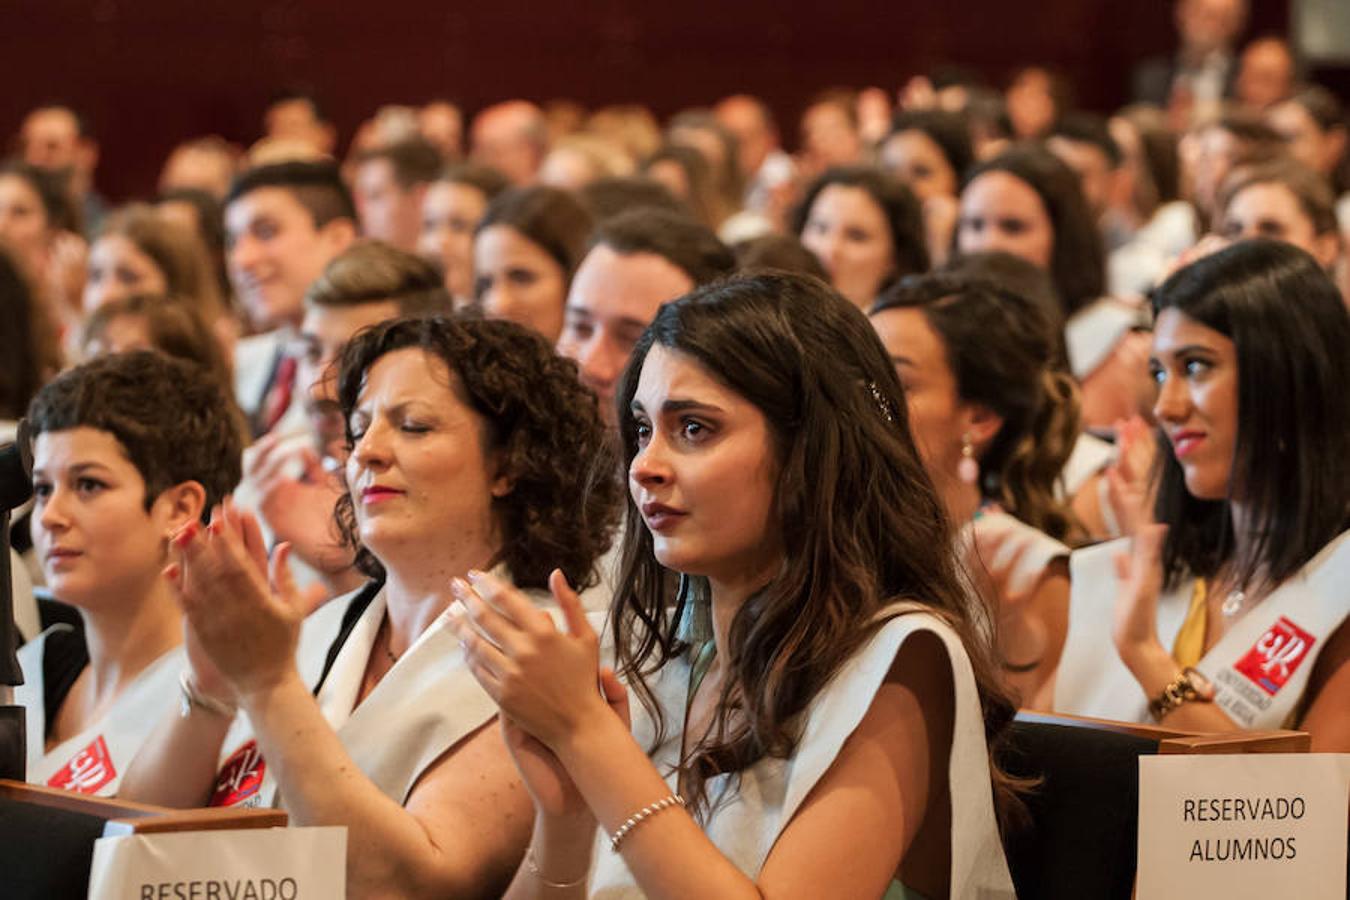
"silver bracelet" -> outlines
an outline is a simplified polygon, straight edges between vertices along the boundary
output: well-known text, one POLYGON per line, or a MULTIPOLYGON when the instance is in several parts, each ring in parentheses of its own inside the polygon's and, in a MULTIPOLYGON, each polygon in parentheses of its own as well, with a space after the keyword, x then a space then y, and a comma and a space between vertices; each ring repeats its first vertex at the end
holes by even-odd
POLYGON ((684 807, 685 803, 684 799, 678 794, 672 794, 643 808, 628 818, 610 837, 611 848, 614 852, 618 852, 621 842, 640 823, 659 812, 674 806, 684 807))
POLYGON ((189 716, 193 707, 198 707, 226 719, 231 719, 236 715, 237 707, 225 701, 205 695, 198 691, 189 671, 185 669, 180 674, 179 682, 181 695, 180 716, 184 718, 189 716))
POLYGON ((525 859, 528 870, 545 887, 553 889, 569 889, 581 886, 587 879, 589 871, 573 881, 565 882, 556 882, 548 879, 539 868, 534 857, 532 845, 527 850, 525 859))

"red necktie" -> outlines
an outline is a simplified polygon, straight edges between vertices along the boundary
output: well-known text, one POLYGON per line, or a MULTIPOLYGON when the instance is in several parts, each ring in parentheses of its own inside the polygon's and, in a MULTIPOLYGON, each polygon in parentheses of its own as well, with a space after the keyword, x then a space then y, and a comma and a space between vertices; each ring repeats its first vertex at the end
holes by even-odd
POLYGON ((294 387, 297 365, 296 358, 286 354, 278 361, 272 382, 264 398, 260 412, 261 434, 266 434, 277 424, 284 415, 290 404, 294 387))

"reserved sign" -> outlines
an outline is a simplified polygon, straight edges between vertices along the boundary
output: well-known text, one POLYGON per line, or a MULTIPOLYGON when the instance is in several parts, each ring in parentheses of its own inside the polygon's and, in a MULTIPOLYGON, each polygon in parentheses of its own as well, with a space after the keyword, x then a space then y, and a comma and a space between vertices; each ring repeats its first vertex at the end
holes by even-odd
POLYGON ((346 827, 309 827, 179 832, 99 838, 95 843, 88 900, 329 900, 345 896, 345 866, 333 862, 346 856, 346 827))
POLYGON ((1286 896, 1293 886, 1301 900, 1346 900, 1347 815, 1350 810, 1350 754, 1236 754, 1232 755, 1161 755, 1140 757, 1138 861, 1138 900, 1189 900, 1206 892, 1232 900, 1286 896))

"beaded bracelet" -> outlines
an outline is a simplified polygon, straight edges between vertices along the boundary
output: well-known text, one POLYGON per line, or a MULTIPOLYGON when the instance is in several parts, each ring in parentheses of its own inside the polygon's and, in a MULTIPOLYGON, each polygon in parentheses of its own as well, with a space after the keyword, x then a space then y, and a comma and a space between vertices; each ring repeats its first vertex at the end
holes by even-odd
POLYGON ((628 833, 643 821, 661 811, 674 806, 684 807, 685 803, 684 799, 678 794, 672 794, 641 809, 626 820, 613 834, 610 838, 611 848, 614 852, 618 851, 621 843, 628 833))

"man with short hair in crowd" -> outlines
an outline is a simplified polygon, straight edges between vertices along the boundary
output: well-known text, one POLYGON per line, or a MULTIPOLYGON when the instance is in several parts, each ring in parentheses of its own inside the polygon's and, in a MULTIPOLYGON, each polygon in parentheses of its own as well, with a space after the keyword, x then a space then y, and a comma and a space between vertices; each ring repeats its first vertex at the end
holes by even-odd
POLYGON ((782 149, 779 130, 767 105, 759 98, 744 94, 736 94, 723 99, 713 108, 717 120, 736 137, 738 144, 738 164, 746 186, 745 207, 777 222, 774 212, 776 195, 786 186, 790 187, 795 172, 791 157, 782 149))
POLYGON ((1170 261, 1149 240, 1134 240, 1133 230, 1119 213, 1120 205, 1128 205, 1132 198, 1122 195, 1122 186, 1128 186, 1122 167, 1123 155, 1105 119, 1093 113, 1073 111, 1062 116, 1055 124, 1045 142, 1048 149, 1076 173, 1094 221, 1098 224, 1108 256, 1107 271, 1108 293, 1119 297, 1141 295, 1151 288, 1170 261))
POLYGON ((354 183, 354 195, 362 232, 365 236, 386 242, 396 248, 408 252, 416 251, 421 232, 423 202, 429 185, 440 174, 442 159, 436 148, 426 140, 415 137, 363 151, 357 158, 354 183))
POLYGON ((265 434, 287 419, 289 429, 301 412, 295 400, 295 360, 286 353, 286 346, 304 317, 304 294, 330 261, 349 246, 357 234, 356 214, 351 197, 334 164, 318 162, 285 162, 252 168, 236 178, 226 199, 227 263, 231 282, 252 326, 258 333, 237 342, 235 357, 235 391, 240 407, 248 417, 254 437, 265 434))
POLYGON ((1132 92, 1136 102, 1146 103, 1169 110, 1174 128, 1184 128, 1194 113, 1213 112, 1224 98, 1232 96, 1237 67, 1234 51, 1236 41, 1246 24, 1248 9, 1247 0, 1175 0, 1174 18, 1180 45, 1174 56, 1151 58, 1139 64, 1132 73, 1132 92))
POLYGON ((614 390, 637 340, 656 315, 661 305, 702 285, 732 273, 736 265, 732 253, 709 229, 688 217, 661 209, 637 208, 599 223, 592 238, 592 246, 574 274, 566 302, 563 329, 557 345, 559 353, 578 362, 581 381, 596 391, 606 421, 616 423, 614 390))
POLYGON ((497 104, 481 111, 473 121, 471 131, 473 161, 494 168, 505 176, 515 185, 527 185, 534 182, 549 148, 549 138, 547 120, 542 110, 534 104, 523 100, 513 100, 497 104))
POLYGON ((245 478, 261 518, 275 540, 291 542, 295 556, 318 576, 314 599, 333 596, 359 586, 364 577, 353 569, 353 552, 343 544, 333 525, 333 507, 342 490, 340 479, 330 473, 345 461, 345 426, 337 399, 335 367, 344 345, 360 330, 394 318, 451 314, 452 302, 435 267, 423 259, 374 240, 359 240, 333 259, 309 289, 304 300, 304 318, 289 353, 297 360, 296 389, 309 426, 300 434, 270 434, 258 440, 246 455, 245 478))
POLYGON ((273 96, 264 113, 264 140, 278 142, 299 142, 309 145, 317 155, 329 156, 333 154, 337 141, 336 130, 315 93, 301 89, 286 89, 273 96))
POLYGON ((94 175, 99 156, 99 147, 86 116, 72 107, 60 104, 50 104, 33 109, 23 120, 18 137, 20 154, 25 162, 64 178, 71 199, 81 211, 84 230, 89 236, 96 233, 107 210, 107 203, 94 187, 94 175))

